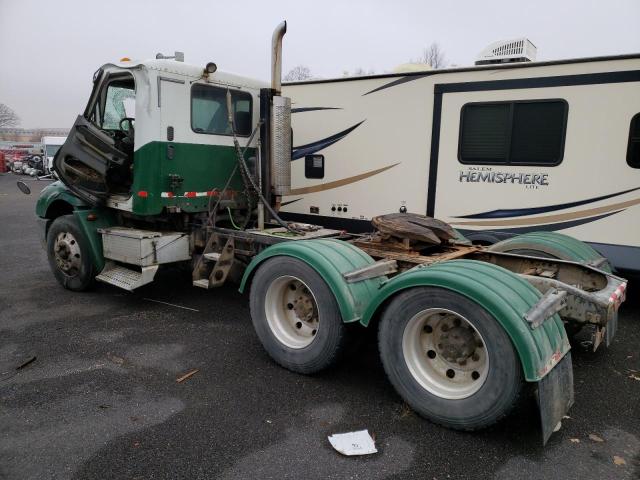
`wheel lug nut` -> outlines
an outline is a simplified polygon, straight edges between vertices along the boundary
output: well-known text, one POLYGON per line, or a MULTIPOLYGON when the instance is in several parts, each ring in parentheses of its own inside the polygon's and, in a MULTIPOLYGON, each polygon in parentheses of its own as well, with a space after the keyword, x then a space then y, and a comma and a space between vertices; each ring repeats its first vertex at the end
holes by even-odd
POLYGON ((479 359, 480 358, 478 354, 476 353, 474 353, 471 358, 472 358, 472 360, 477 362, 479 359))

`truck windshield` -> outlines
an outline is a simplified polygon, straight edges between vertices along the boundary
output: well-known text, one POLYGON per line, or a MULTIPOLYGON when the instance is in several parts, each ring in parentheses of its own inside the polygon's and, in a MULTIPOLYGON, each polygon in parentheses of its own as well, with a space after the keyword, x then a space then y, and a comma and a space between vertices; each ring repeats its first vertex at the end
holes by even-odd
MULTIPOLYGON (((126 108, 126 104, 132 101, 129 99, 135 99, 135 91, 130 81, 124 81, 120 82, 113 82, 108 86, 105 100, 103 120, 102 125, 102 129, 107 130, 121 130, 120 121, 127 116, 126 108)), ((129 124, 124 122, 123 128, 127 129, 129 124)))

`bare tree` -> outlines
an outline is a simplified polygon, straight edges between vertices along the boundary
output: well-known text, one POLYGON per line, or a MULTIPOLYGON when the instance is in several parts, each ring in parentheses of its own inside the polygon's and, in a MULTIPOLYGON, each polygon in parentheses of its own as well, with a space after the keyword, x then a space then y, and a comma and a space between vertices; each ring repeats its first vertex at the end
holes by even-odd
POLYGON ((4 104, 0 102, 0 128, 5 127, 13 127, 19 125, 20 121, 19 117, 11 108, 4 104))
POLYGON ((442 68, 446 66, 446 60, 444 52, 438 43, 434 42, 428 47, 424 49, 420 62, 429 64, 433 69, 437 69, 442 68))
POLYGON ((352 73, 348 71, 347 70, 343 71, 343 77, 355 77, 373 75, 375 74, 375 70, 371 69, 367 71, 361 67, 356 67, 352 73))
POLYGON ((310 69, 306 66, 302 65, 298 65, 291 69, 284 77, 284 81, 297 81, 308 80, 313 78, 310 69))

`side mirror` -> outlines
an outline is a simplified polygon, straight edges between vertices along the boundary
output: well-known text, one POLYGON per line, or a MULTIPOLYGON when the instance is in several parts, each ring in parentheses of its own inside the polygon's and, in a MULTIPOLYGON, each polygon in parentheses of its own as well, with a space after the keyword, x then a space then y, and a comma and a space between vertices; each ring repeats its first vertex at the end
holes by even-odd
POLYGON ((18 181, 17 183, 17 187, 21 190, 20 191, 26 195, 29 195, 31 192, 30 188, 26 183, 22 181, 18 181))

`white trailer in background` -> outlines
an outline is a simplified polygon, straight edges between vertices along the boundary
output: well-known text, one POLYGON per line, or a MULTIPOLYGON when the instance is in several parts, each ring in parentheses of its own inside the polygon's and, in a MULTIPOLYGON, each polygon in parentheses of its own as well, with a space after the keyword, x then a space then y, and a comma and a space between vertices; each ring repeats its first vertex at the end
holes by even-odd
POLYGON ((290 83, 283 86, 284 94, 292 99, 293 144, 291 194, 283 198, 284 218, 363 232, 371 229, 369 219, 378 214, 406 211, 436 217, 461 230, 469 238, 485 245, 518 234, 534 231, 558 231, 587 242, 619 268, 640 272, 640 54, 546 62, 527 61, 461 68, 290 83))
POLYGON ((43 162, 43 166, 45 170, 45 174, 50 173, 54 156, 59 149, 64 143, 68 137, 58 136, 43 136, 41 140, 44 157, 43 162))

